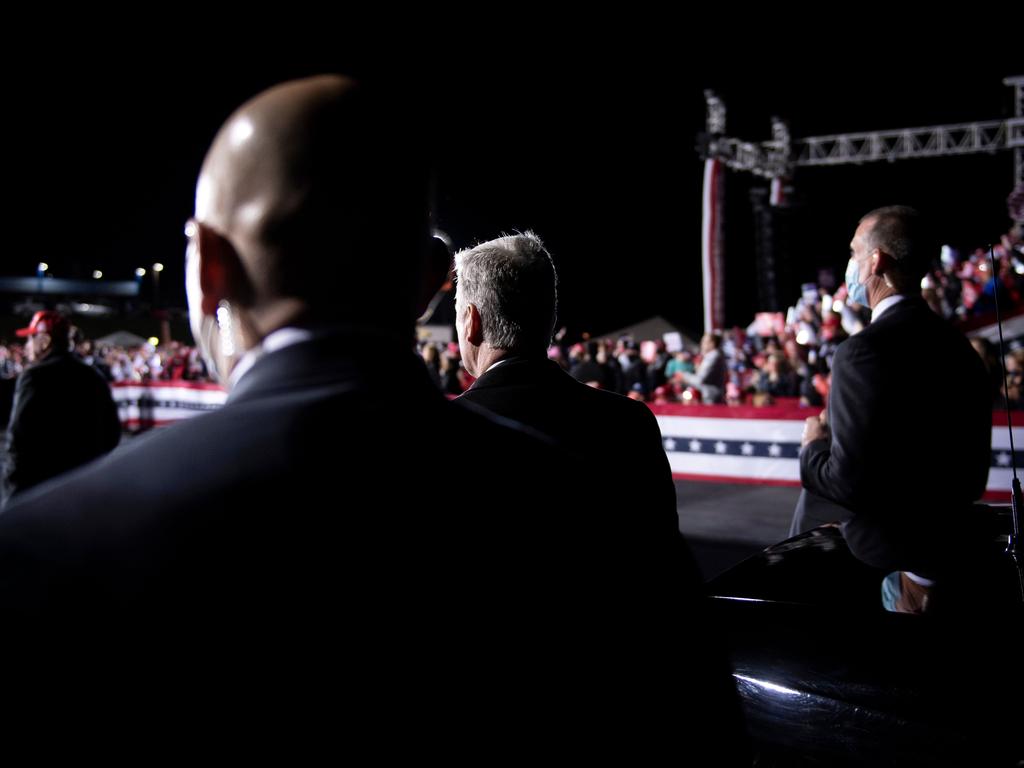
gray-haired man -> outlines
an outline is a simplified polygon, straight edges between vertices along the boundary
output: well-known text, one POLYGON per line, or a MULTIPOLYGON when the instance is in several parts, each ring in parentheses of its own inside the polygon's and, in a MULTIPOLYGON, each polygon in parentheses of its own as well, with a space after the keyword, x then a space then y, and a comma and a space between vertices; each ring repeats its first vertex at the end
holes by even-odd
POLYGON ((557 278, 551 257, 536 234, 529 232, 490 240, 456 255, 456 325, 463 361, 477 381, 459 398, 535 428, 584 459, 589 476, 570 480, 601 491, 602 509, 565 510, 567 520, 577 515, 582 545, 601 565, 590 570, 604 599, 603 606, 617 653, 601 671, 603 686, 635 704, 628 715, 664 737, 682 722, 706 735, 727 733, 730 738, 716 741, 741 750, 739 716, 725 659, 704 614, 701 585, 694 562, 678 530, 674 486, 656 418, 644 404, 578 382, 546 356, 556 314, 557 278), (658 702, 672 702, 667 712, 658 702))

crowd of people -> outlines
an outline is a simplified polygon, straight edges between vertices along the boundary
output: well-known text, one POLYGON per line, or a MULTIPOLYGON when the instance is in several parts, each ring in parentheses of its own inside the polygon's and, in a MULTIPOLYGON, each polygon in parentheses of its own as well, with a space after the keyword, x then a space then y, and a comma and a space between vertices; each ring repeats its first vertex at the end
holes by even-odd
MULTIPOLYGON (((863 329, 870 320, 870 308, 848 300, 845 284, 833 291, 828 286, 809 284, 787 313, 756 320, 746 328, 733 328, 721 334, 706 334, 698 347, 681 343, 670 349, 663 339, 637 339, 631 336, 587 339, 570 345, 561 332, 547 354, 580 382, 653 404, 718 404, 763 406, 789 401, 808 407, 822 407, 828 396, 832 362, 839 343, 863 329)), ((964 328, 993 320, 996 295, 1005 317, 1018 314, 1024 297, 1024 244, 1015 231, 1009 232, 994 249, 998 277, 994 280, 988 253, 978 248, 965 258, 946 245, 922 281, 922 297, 935 313, 964 328)), ((426 342, 419 347, 431 377, 446 394, 457 395, 469 388, 474 380, 461 364, 458 345, 426 342)), ((1009 382, 1009 408, 1024 408, 1024 344, 1011 338, 1004 360, 1009 382)), ((1006 403, 997 349, 984 338, 974 337, 971 342, 989 370, 993 405, 1003 407, 1006 403)))
MULTIPOLYGON (((198 348, 174 341, 156 346, 148 342, 130 347, 98 343, 77 335, 73 350, 80 360, 96 369, 110 383, 141 383, 149 381, 186 381, 213 382, 198 348)), ((14 379, 27 367, 24 345, 19 343, 0 344, 0 379, 14 379)))
MULTIPOLYGON (((721 334, 707 334, 698 346, 683 344, 671 350, 663 339, 637 339, 631 336, 590 339, 569 345, 562 338, 548 349, 548 356, 581 382, 652 404, 718 404, 764 406, 793 401, 807 407, 822 407, 828 396, 832 360, 840 342, 862 329, 871 317, 869 311, 846 301, 845 286, 833 293, 823 286, 808 286, 786 316, 770 334, 756 321, 747 328, 733 328, 721 334)), ((926 279, 922 295, 931 308, 954 324, 987 314, 985 297, 993 296, 995 281, 979 282, 990 270, 977 251, 964 261, 948 261, 944 260, 926 279), (950 285, 961 285, 955 299, 950 285)), ((458 396, 474 382, 462 364, 457 343, 424 342, 418 347, 432 379, 447 395, 458 396)), ((1001 307, 1006 314, 1019 313, 1024 293, 1024 260, 1019 245, 1013 250, 997 247, 996 255, 1002 265, 999 283, 1001 307)), ((1011 338, 1004 359, 1009 381, 1009 407, 1024 408, 1024 344, 1011 338)), ((990 373, 993 405, 1001 408, 1005 401, 998 350, 982 336, 970 340, 990 373)))
MULTIPOLYGON (((827 397, 832 360, 838 343, 862 328, 871 315, 847 299, 845 285, 833 292, 823 285, 809 285, 769 335, 757 320, 749 326, 705 337, 699 347, 683 344, 671 350, 663 339, 648 340, 629 337, 588 339, 571 344, 559 333, 547 354, 574 377, 595 387, 654 404, 718 404, 763 406, 791 400, 809 407, 821 407, 827 397)), ((989 255, 979 247, 964 258, 946 245, 922 284, 922 296, 934 312, 957 324, 987 318, 993 312, 997 289, 1003 312, 1016 313, 1024 296, 1024 247, 1019 239, 1007 234, 994 249, 999 278, 992 279, 989 255)), ((198 349, 175 340, 155 347, 149 341, 134 348, 98 343, 73 332, 77 357, 98 370, 110 382, 182 381, 214 382, 198 349)), ((447 395, 456 396, 467 390, 474 380, 462 364, 458 344, 426 341, 417 346, 432 381, 447 395)), ((1009 380, 1009 406, 1024 409, 1024 346, 1015 338, 1003 358, 1009 380)), ((993 403, 1001 407, 1005 401, 997 350, 982 337, 971 340, 991 375, 993 403)), ((0 378, 13 379, 26 367, 22 343, 0 344, 0 378)))
MULTIPOLYGON (((563 330, 557 333, 547 355, 577 379, 595 387, 654 404, 718 404, 763 406, 791 400, 807 407, 821 407, 828 395, 832 359, 838 344, 870 322, 870 310, 847 299, 846 286, 807 284, 788 312, 757 319, 748 326, 705 336, 698 345, 679 343, 670 348, 663 339, 587 338, 571 343, 563 330)), ((989 252, 979 247, 965 255, 945 244, 922 281, 922 296, 933 312, 966 329, 993 320, 997 297, 1005 316, 1016 314, 1024 302, 1024 241, 1014 228, 993 247, 997 275, 994 279, 989 252)), ((85 339, 77 329, 71 328, 77 356, 112 382, 183 381, 214 382, 199 349, 174 340, 156 347, 148 342, 130 348, 85 339)), ((1005 398, 998 352, 985 338, 973 338, 973 343, 991 375, 993 403, 999 407, 1024 408, 1024 343, 1012 338, 1003 361, 1008 377, 1009 399, 1005 398)), ((459 396, 475 381, 463 365, 458 344, 423 341, 417 346, 432 381, 448 396, 459 396)), ((0 379, 14 379, 25 367, 24 346, 19 343, 0 343, 0 379)))

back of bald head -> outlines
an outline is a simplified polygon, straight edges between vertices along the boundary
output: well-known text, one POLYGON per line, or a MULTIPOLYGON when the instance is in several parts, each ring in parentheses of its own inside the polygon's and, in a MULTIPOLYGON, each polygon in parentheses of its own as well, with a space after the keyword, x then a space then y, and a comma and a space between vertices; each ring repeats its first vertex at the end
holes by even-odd
POLYGON ((429 174, 413 100, 381 85, 373 86, 340 76, 324 75, 285 83, 266 90, 239 108, 221 128, 204 162, 197 189, 196 218, 226 238, 237 253, 248 282, 244 300, 257 309, 279 301, 299 301, 309 318, 322 321, 367 322, 366 313, 376 307, 376 324, 406 325, 415 314, 414 299, 420 255, 429 237, 429 174), (374 260, 381 259, 390 281, 385 285, 368 280, 374 260))

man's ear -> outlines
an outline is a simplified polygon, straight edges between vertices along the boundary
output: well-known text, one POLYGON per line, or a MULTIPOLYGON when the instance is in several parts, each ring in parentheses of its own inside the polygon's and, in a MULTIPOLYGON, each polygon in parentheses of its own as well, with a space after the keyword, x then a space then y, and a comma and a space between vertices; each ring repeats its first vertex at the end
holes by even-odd
POLYGON ((199 281, 202 297, 201 309, 204 315, 215 315, 220 301, 234 302, 246 307, 251 301, 252 289, 238 253, 228 239, 212 228, 201 223, 197 223, 198 232, 195 257, 198 259, 199 281))
POLYGON ((893 260, 891 256, 878 248, 871 257, 871 269, 870 274, 880 277, 890 271, 893 265, 893 260))
POLYGON ((483 342, 482 320, 478 309, 475 304, 469 303, 464 307, 464 314, 461 320, 463 323, 464 338, 474 346, 480 346, 483 342))

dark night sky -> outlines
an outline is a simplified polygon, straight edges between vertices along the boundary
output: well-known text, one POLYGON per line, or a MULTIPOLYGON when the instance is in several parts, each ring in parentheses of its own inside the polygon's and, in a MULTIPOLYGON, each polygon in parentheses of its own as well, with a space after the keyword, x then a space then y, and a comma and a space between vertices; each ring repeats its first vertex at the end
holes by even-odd
MULTIPOLYGON (((797 52, 782 58, 753 57, 748 49, 741 75, 706 67, 697 53, 664 52, 613 64, 614 56, 562 57, 531 56, 529 66, 465 57, 416 69, 432 96, 440 172, 436 219, 459 247, 512 230, 532 228, 545 239, 560 268, 562 320, 573 330, 607 331, 657 313, 698 331, 701 313, 699 279, 701 167, 693 146, 704 121, 703 88, 714 87, 729 105, 729 133, 750 140, 767 140, 772 113, 789 118, 793 137, 845 131, 895 128, 1005 117, 1012 114, 1012 91, 1000 79, 1024 70, 1008 56, 951 61, 926 71, 914 61, 837 68, 823 45, 816 56, 797 52)), ((337 55, 330 46, 287 56, 179 58, 183 63, 170 68, 163 56, 136 46, 129 54, 71 58, 56 77, 40 73, 10 83, 4 129, 8 147, 7 241, 0 274, 30 274, 41 259, 58 275, 87 276, 98 267, 110 278, 129 278, 135 266, 165 263, 164 296, 182 303, 182 224, 191 212, 194 181, 206 147, 220 124, 236 105, 273 82, 319 71, 372 70, 373 64, 337 55)), ((944 240, 961 245, 982 245, 1008 228, 1004 203, 1012 178, 1009 152, 990 156, 805 171, 796 177, 799 208, 793 215, 792 283, 814 278, 816 266, 845 267, 848 240, 859 214, 879 205, 902 202, 920 206, 942 220, 944 240)), ((754 179, 731 175, 726 216, 729 321, 747 323, 756 309, 748 190, 754 179)))

